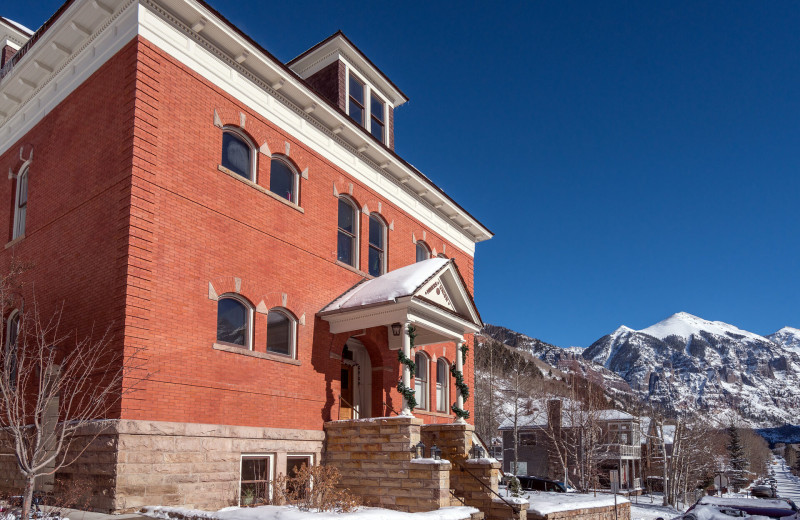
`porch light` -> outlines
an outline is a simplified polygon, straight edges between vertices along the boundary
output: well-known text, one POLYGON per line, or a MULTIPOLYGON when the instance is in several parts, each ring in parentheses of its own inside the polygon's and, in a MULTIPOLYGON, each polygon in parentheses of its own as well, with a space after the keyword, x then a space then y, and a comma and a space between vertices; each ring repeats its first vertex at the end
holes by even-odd
POLYGON ((402 326, 401 323, 397 322, 391 325, 392 332, 393 336, 400 336, 402 326))
POLYGON ((441 449, 440 449, 434 444, 430 449, 430 457, 435 460, 441 460, 441 449))
POLYGON ((473 459, 479 459, 484 458, 485 453, 483 448, 478 444, 474 444, 470 451, 470 457, 473 459))
POLYGON ((411 450, 414 455, 415 460, 416 459, 420 459, 424 458, 425 445, 424 445, 421 440, 419 443, 414 446, 413 446, 411 450))

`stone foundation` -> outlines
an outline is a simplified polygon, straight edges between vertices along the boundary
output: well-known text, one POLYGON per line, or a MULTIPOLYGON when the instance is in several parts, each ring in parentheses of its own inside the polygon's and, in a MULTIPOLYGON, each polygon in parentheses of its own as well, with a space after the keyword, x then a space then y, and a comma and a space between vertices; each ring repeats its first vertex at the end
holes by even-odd
POLYGON ((630 502, 617 504, 616 513, 614 506, 596 507, 555 512, 544 514, 539 514, 533 509, 529 510, 528 514, 528 518, 534 520, 630 520, 630 502))
MULTIPOLYGON (((72 451, 87 448, 78 461, 56 473, 56 482, 85 486, 93 498, 89 504, 93 510, 105 512, 125 512, 134 511, 145 505, 167 505, 214 510, 239 503, 239 482, 242 455, 271 455, 271 479, 285 472, 287 454, 311 455, 313 463, 319 463, 325 432, 319 431, 144 421, 117 420, 100 423, 105 427, 98 437, 92 441, 93 431, 88 430, 73 442, 72 451)), ((14 457, 3 454, 0 458, 0 491, 18 493, 22 490, 14 457)))

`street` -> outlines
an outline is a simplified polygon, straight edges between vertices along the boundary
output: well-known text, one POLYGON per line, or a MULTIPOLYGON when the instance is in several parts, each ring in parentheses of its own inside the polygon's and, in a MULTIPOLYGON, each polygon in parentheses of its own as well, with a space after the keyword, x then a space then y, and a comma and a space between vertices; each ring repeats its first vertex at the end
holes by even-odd
POLYGON ((779 463, 771 465, 775 472, 775 478, 777 482, 777 489, 779 496, 790 499, 796 503, 800 503, 800 477, 792 475, 785 463, 784 459, 776 456, 775 460, 779 463))

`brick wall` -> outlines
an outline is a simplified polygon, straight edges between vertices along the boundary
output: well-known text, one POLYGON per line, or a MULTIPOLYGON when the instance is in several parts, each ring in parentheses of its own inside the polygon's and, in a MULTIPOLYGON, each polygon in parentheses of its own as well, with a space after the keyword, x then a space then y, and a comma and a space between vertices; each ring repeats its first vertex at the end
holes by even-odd
MULTIPOLYGON (((339 392, 339 362, 330 358, 342 350, 347 336, 330 336, 325 323, 314 319, 315 312, 366 276, 368 214, 360 214, 360 264, 355 271, 336 262, 336 224, 338 205, 334 192, 351 193, 357 204, 380 212, 386 221, 394 224, 387 243, 389 271, 414 262, 415 256, 413 237, 425 234, 428 244, 456 259, 471 290, 473 259, 331 164, 323 160, 302 143, 254 113, 144 40, 140 40, 139 88, 137 99, 141 152, 134 165, 134 187, 143 194, 135 200, 145 204, 137 231, 142 275, 135 280, 149 300, 130 322, 142 325, 135 337, 146 348, 154 375, 137 397, 124 403, 125 418, 309 429, 321 429, 323 420, 338 418, 336 398, 339 392), (211 349, 216 336, 216 302, 208 298, 210 282, 219 295, 240 285, 239 293, 255 306, 263 300, 268 308, 285 303, 286 308, 306 323, 298 327, 298 365, 211 349), (244 131, 257 143, 266 143, 272 152, 286 153, 300 171, 308 169, 309 179, 301 179, 299 203, 302 212, 269 196, 245 182, 219 171, 222 131, 213 123, 215 110, 222 124, 238 126, 244 117, 244 131)), ((399 411, 401 398, 394 388, 400 373, 395 352, 388 351, 385 327, 368 332, 365 342, 374 367, 383 367, 380 384, 373 384, 373 415, 378 403, 389 402, 399 411)), ((265 314, 255 314, 254 351, 265 352, 265 314)), ((258 153, 257 186, 269 187, 269 157, 258 153)), ((432 355, 454 359, 453 344, 424 348, 432 355)), ((452 420, 452 416, 419 412, 427 421, 452 420)), ((467 361, 467 382, 472 386, 471 361, 467 361)))
POLYGON ((345 92, 342 78, 344 66, 341 61, 337 60, 336 61, 318 71, 306 79, 306 82, 321 95, 344 110, 344 98, 345 92))

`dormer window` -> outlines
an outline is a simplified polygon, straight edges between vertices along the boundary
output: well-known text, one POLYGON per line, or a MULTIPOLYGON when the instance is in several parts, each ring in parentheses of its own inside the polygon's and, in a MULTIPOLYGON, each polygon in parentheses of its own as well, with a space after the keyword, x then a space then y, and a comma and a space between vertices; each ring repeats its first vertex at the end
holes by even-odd
POLYGON ((385 143, 384 134, 384 103, 373 94, 372 94, 370 99, 371 125, 370 131, 372 135, 380 141, 385 143))
POLYGON ((365 126, 364 109, 365 107, 364 84, 362 83, 351 74, 349 77, 349 114, 360 126, 365 126))
POLYGON ((373 87, 357 78, 351 72, 348 76, 348 115, 360 125, 365 128, 377 139, 382 143, 386 142, 385 122, 386 118, 385 102, 377 96, 373 87))

